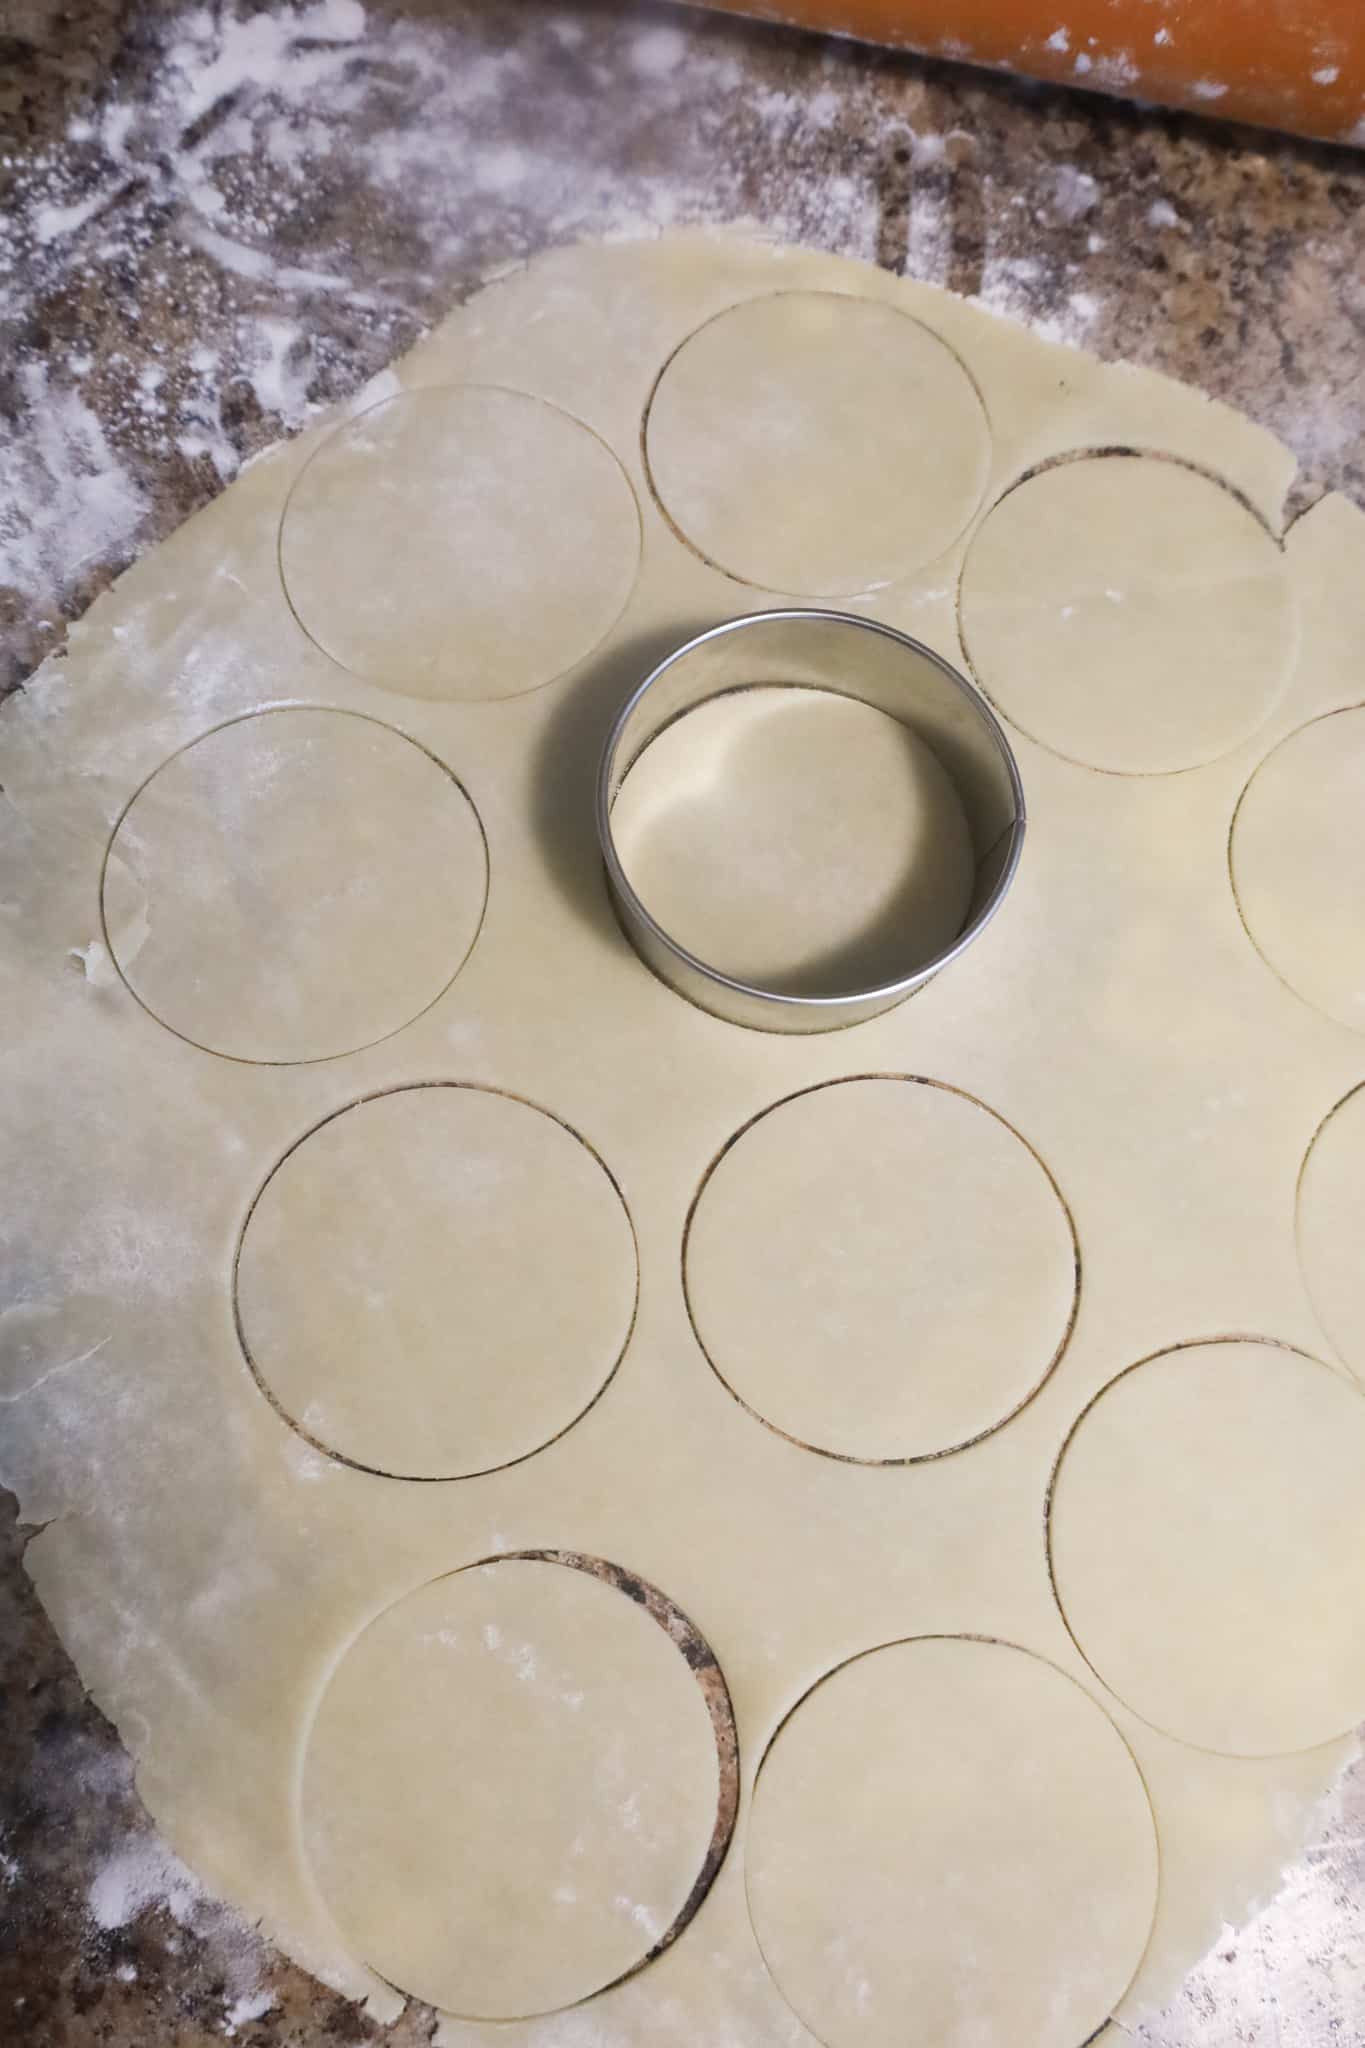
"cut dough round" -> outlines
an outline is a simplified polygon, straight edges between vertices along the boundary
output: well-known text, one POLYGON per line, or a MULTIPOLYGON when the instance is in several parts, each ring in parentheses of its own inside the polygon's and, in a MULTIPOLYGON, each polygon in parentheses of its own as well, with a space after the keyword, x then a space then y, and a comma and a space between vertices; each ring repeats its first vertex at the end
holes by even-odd
POLYGON ((885 304, 834 293, 799 291, 755 299, 715 317, 683 343, 663 371, 647 414, 646 449, 652 484, 669 519, 698 553, 730 575, 761 587, 806 596, 846 595, 886 585, 936 557, 961 533, 986 487, 990 432, 976 387, 952 349, 918 321, 885 304))
POLYGON ((310 637, 339 664, 366 680, 416 697, 478 701, 516 695, 555 679, 592 651, 620 616, 631 594, 640 558, 640 516, 632 488, 615 456, 589 429, 547 402, 515 391, 474 385, 425 389, 383 401, 337 429, 313 455, 291 492, 282 526, 279 562, 290 604, 310 637))
POLYGON ((564 1432, 598 1396, 622 1355, 634 1314, 637 1269, 631 1224, 615 1184, 590 1148, 557 1119, 512 1097, 470 1086, 415 1086, 367 1099, 331 1117, 285 1155, 249 1212, 236 1267, 236 1309, 243 1348, 264 1388, 289 1420, 317 1445, 363 1468, 413 1479, 464 1477, 520 1460, 564 1432))
POLYGON ((1032 1150, 995 1113, 955 1090, 919 1080, 867 1077, 813 1088, 764 1112, 722 1153, 702 1187, 689 1227, 684 1260, 688 1300, 697 1336, 720 1379, 758 1418, 811 1449, 866 1462, 912 1460, 961 1447, 998 1427, 1030 1397, 1050 1371, 1066 1338, 1075 1300, 1077 1259, 1069 1217, 1050 1177, 1032 1150))
POLYGON ((1157 1893, 1157 1843, 1150 1805, 1136 1763, 1109 1718, 1072 1680, 1033 1654, 1002 1643, 950 1637, 917 1639, 879 1649, 845 1664, 807 1694, 781 1728, 757 1775, 746 1860, 748 1895, 757 1938, 780 1989, 826 2048, 1078 2048, 1108 2018, 1133 1977, 1150 1933, 1157 1893))
POLYGON ((1230 843, 1231 870, 1238 903, 1249 935, 1268 963, 1297 994, 1331 1018, 1358 1031, 1365 1031, 1365 830, 1365 706, 1322 716, 1285 738, 1254 773, 1239 804, 1230 843))
POLYGON ((672 939, 709 966, 740 981, 789 994, 838 994, 893 982, 945 949, 965 923, 976 877, 968 822, 954 784, 930 747, 899 720, 856 700, 811 689, 762 687, 714 698, 665 728, 630 769, 612 811, 612 830, 624 870, 645 907, 672 939))
POLYGON ((345 1936, 362 1958, 400 1989, 450 2013, 492 2019, 530 2016, 579 2001, 638 1967, 669 1935, 703 1875, 717 1820, 719 1775, 715 1731, 701 1687, 676 1643, 645 1607, 591 1572, 550 1561, 510 1558, 456 1572, 407 1595, 373 1621, 344 1653, 327 1686, 309 1737, 302 1778, 302 1826, 313 1873, 345 1936))
POLYGON ((1252 513, 1225 487, 1171 459, 1107 455, 1062 461, 1012 489, 989 513, 970 542, 961 584, 960 631, 976 677, 1004 714, 1033 739, 1080 764, 1130 774, 1170 772, 1210 761, 1241 743, 1265 721, 1285 683, 1296 634, 1292 598, 1281 551, 1252 513))
POLYGON ((104 870, 103 910, 110 951, 133 995, 170 1030, 211 1052, 250 1062, 289 1064, 335 1057, 387 1037, 427 1009, 457 975, 477 936, 487 894, 488 864, 482 829, 467 795, 444 766, 404 736, 369 718, 325 709, 289 708, 252 714, 208 733, 171 758, 144 784, 118 823, 104 870))
POLYGON ((1365 1087, 1359 1087, 1338 1104, 1318 1131, 1308 1153, 1298 1189, 1298 1241, 1303 1278, 1321 1324, 1337 1352, 1356 1373, 1365 1373, 1365 1266, 1361 1246, 1361 1222, 1365 1215, 1365 1087))
POLYGON ((1315 1746, 1348 1731, 1365 1716, 1365 1624, 1359 1596, 1365 1541, 1365 1398, 1342 1374, 1300 1353, 1269 1343, 1230 1341, 1193 1345, 1144 1362, 1114 1379, 1083 1414, 1065 1447, 1054 1480, 1048 1531, 1053 1578, 1062 1612, 1082 1653, 1120 1699, 1163 1732, 1200 1747, 1239 1756, 1274 1755, 1315 1746))

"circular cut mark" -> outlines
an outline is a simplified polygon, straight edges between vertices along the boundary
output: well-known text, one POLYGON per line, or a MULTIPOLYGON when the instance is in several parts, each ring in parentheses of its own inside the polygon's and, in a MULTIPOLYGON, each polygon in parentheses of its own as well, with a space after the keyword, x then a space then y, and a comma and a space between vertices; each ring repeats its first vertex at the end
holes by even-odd
POLYGON ((945 550, 964 528, 985 489, 990 435, 981 399, 958 357, 931 330, 889 305, 833 293, 796 291, 748 301, 715 317, 680 346, 658 380, 647 415, 645 445, 651 481, 667 517, 696 552, 734 578, 768 589, 812 597, 846 595, 883 586, 912 572, 945 550))
POLYGON ((1361 1255, 1361 1219, 1365 1217, 1365 1087, 1358 1088, 1339 1103, 1320 1127, 1309 1150, 1299 1184, 1297 1221, 1300 1262, 1305 1285, 1322 1327, 1340 1356, 1356 1373, 1365 1373, 1365 1263, 1361 1255))
POLYGON ((954 784, 929 746, 901 721, 854 699, 812 689, 759 687, 712 699, 666 727, 630 769, 612 810, 612 832, 625 873, 647 910, 670 936, 707 966, 748 984, 792 994, 833 994, 890 983, 904 972, 907 959, 931 959, 955 939, 966 919, 975 882, 975 861, 967 819, 954 784))
POLYGON ((1076 2048, 1107 2019, 1136 1972, 1151 1928, 1157 1893, 1157 1844, 1149 1801, 1134 1759, 1108 1717, 1075 1683, 1040 1658, 1009 1645, 966 1638, 921 1638, 856 1657, 813 1688, 781 1727, 759 1770, 745 1865, 751 1916, 764 1957, 790 2005, 828 2048, 1076 2048))
POLYGON ((398 1988, 447 2012, 486 2020, 526 2017, 576 2003, 631 1972, 671 1939, 715 1872, 720 1772, 716 1733, 702 1686, 664 1623, 611 1580, 547 1557, 511 1557, 456 1572, 407 1595, 369 1624, 344 1653, 325 1690, 308 1741, 301 1783, 305 1845, 319 1886, 344 1935, 363 1959, 398 1988))
POLYGON ((864 1463, 909 1461, 958 1449, 997 1428, 1031 1396, 1050 1372, 1068 1333, 1076 1296, 1077 1258, 1069 1216, 1045 1167, 1010 1127, 976 1100, 931 1082, 869 1076, 818 1087, 777 1104, 740 1132, 711 1169, 694 1204, 684 1251, 685 1285, 696 1334, 719 1377, 746 1407, 771 1427, 811 1449, 864 1463))
POLYGON ((1109 455, 1066 460, 1023 481, 992 509, 971 540, 959 595, 962 640, 978 680, 1004 714, 1031 738, 1081 765, 1128 774, 1173 772, 1213 760, 1244 740, 1264 722, 1284 686, 1295 635, 1292 600, 1280 550, 1252 513, 1227 488, 1171 459, 1109 455))
POLYGON ((1320 716, 1284 739, 1253 774, 1239 803, 1229 846, 1233 885, 1246 930, 1267 962, 1295 993, 1329 1017, 1358 1031, 1365 1031, 1365 921, 1360 912, 1365 893, 1365 706, 1320 716))
POLYGON ((1240 1340, 1199 1344, 1159 1355, 1125 1371, 1095 1398, 1072 1431, 1054 1474, 1049 1515, 1050 1566, 1062 1613, 1082 1654, 1117 1696, 1159 1730, 1198 1747, 1239 1756, 1279 1754, 1310 1747, 1345 1733, 1365 1715, 1365 1622, 1360 1599, 1365 1540, 1365 1396, 1322 1362, 1274 1344, 1240 1340))
POLYGON ((420 390, 386 400, 335 430, 302 470, 286 506, 280 540, 281 571, 291 606, 310 637, 340 665, 366 680, 413 696, 452 700, 504 699, 546 684, 587 656, 613 626, 628 602, 638 566, 641 527, 634 493, 617 459, 595 434, 558 408, 520 392, 472 385, 420 390))
POLYGON ((313 1129, 275 1168, 248 1215, 236 1261, 235 1306, 242 1347, 262 1386, 292 1425, 322 1449, 365 1469, 397 1477, 440 1479, 468 1476, 518 1461, 562 1434, 598 1398, 623 1353, 633 1320, 637 1272, 633 1229, 616 1185, 588 1144, 552 1116, 511 1096, 454 1084, 406 1088, 360 1101, 313 1129))
POLYGON ((134 796, 113 832, 102 882, 102 909, 110 951, 130 991, 166 1028, 206 1050, 247 1062, 290 1064, 336 1057, 387 1037, 425 1011, 451 983, 475 942, 487 895, 488 865, 482 829, 469 798, 447 769, 408 738, 367 717, 325 709, 288 708, 255 713, 205 734, 159 768, 134 796))

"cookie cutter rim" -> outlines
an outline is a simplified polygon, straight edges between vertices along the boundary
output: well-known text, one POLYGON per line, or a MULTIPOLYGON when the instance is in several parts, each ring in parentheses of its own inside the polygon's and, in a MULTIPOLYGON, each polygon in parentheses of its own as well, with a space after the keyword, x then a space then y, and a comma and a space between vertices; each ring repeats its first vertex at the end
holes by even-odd
MULTIPOLYGON (((595 796, 596 829, 613 909, 633 950, 654 975, 677 994, 712 1015, 748 1028, 785 1033, 825 1032, 865 1021, 899 1004, 955 960, 989 926, 1011 885, 1022 854, 1027 818, 1024 791, 1015 755, 999 718, 976 685, 934 649, 880 620, 828 608, 786 607, 727 619, 687 638, 657 663, 626 699, 611 726, 600 759, 595 796), (792 626, 797 630, 806 622, 880 635, 917 660, 927 662, 959 694, 997 754, 1012 800, 1012 816, 978 860, 978 868, 1007 837, 1009 842, 994 881, 950 944, 891 982, 830 994, 795 994, 743 981, 709 965, 682 945, 651 915, 626 875, 615 844, 610 817, 616 797, 633 764, 668 725, 705 702, 755 684, 731 683, 704 689, 654 724, 640 716, 656 686, 685 660, 718 641, 762 627, 792 626)), ((792 683, 791 687, 818 688, 887 709, 875 694, 853 688, 842 671, 827 683, 792 683)))

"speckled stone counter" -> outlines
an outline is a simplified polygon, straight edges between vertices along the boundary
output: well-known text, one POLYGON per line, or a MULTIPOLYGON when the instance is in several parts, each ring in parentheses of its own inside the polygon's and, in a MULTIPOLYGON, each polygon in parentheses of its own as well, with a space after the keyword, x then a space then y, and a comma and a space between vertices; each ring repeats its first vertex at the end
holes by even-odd
MULTIPOLYGON (((1235 404, 1281 434, 1301 458, 1296 509, 1332 486, 1365 498, 1365 158, 659 6, 312 0, 255 14, 151 0, 11 0, 0 36, 0 688, 15 687, 112 576, 221 488, 252 453, 364 381, 482 278, 545 245, 584 234, 649 232, 677 222, 746 222, 945 284, 1062 339, 1165 370, 1235 404)), ((159 2048, 231 2038, 250 2047, 429 2040, 433 2015, 416 2008, 385 2030, 278 1958, 199 1891, 151 1835, 117 1738, 88 1701, 28 1588, 9 1502, 0 1611, 0 2043, 159 2048)), ((1229 1937, 1144 2037, 1152 2048, 1221 2048, 1256 2040, 1313 2048, 1365 2039, 1365 1776, 1357 1771, 1313 1848, 1251 1929, 1229 1937)))

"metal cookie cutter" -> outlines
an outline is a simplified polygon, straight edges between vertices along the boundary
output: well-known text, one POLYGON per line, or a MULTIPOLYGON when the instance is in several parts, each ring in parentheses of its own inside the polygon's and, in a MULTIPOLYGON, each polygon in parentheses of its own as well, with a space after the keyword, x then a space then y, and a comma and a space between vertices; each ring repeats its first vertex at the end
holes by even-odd
POLYGON ((1027 813, 1018 769, 1004 730, 984 698, 956 669, 926 646, 878 621, 836 611, 789 609, 743 616, 715 626, 676 649, 636 688, 616 719, 603 752, 596 794, 597 830, 614 905, 624 931, 642 960, 666 984, 701 1008, 734 1023, 769 1031, 817 1033, 864 1021, 901 1002, 964 951, 994 916, 1012 880, 1022 851, 1027 813), (816 689, 860 700, 904 723, 931 747, 957 788, 976 856, 977 876, 967 921, 954 939, 931 958, 907 958, 902 975, 880 986, 813 994, 793 994, 735 980, 687 951, 650 915, 625 873, 612 834, 612 808, 628 772, 652 740, 674 721, 712 698, 764 683, 816 689))

